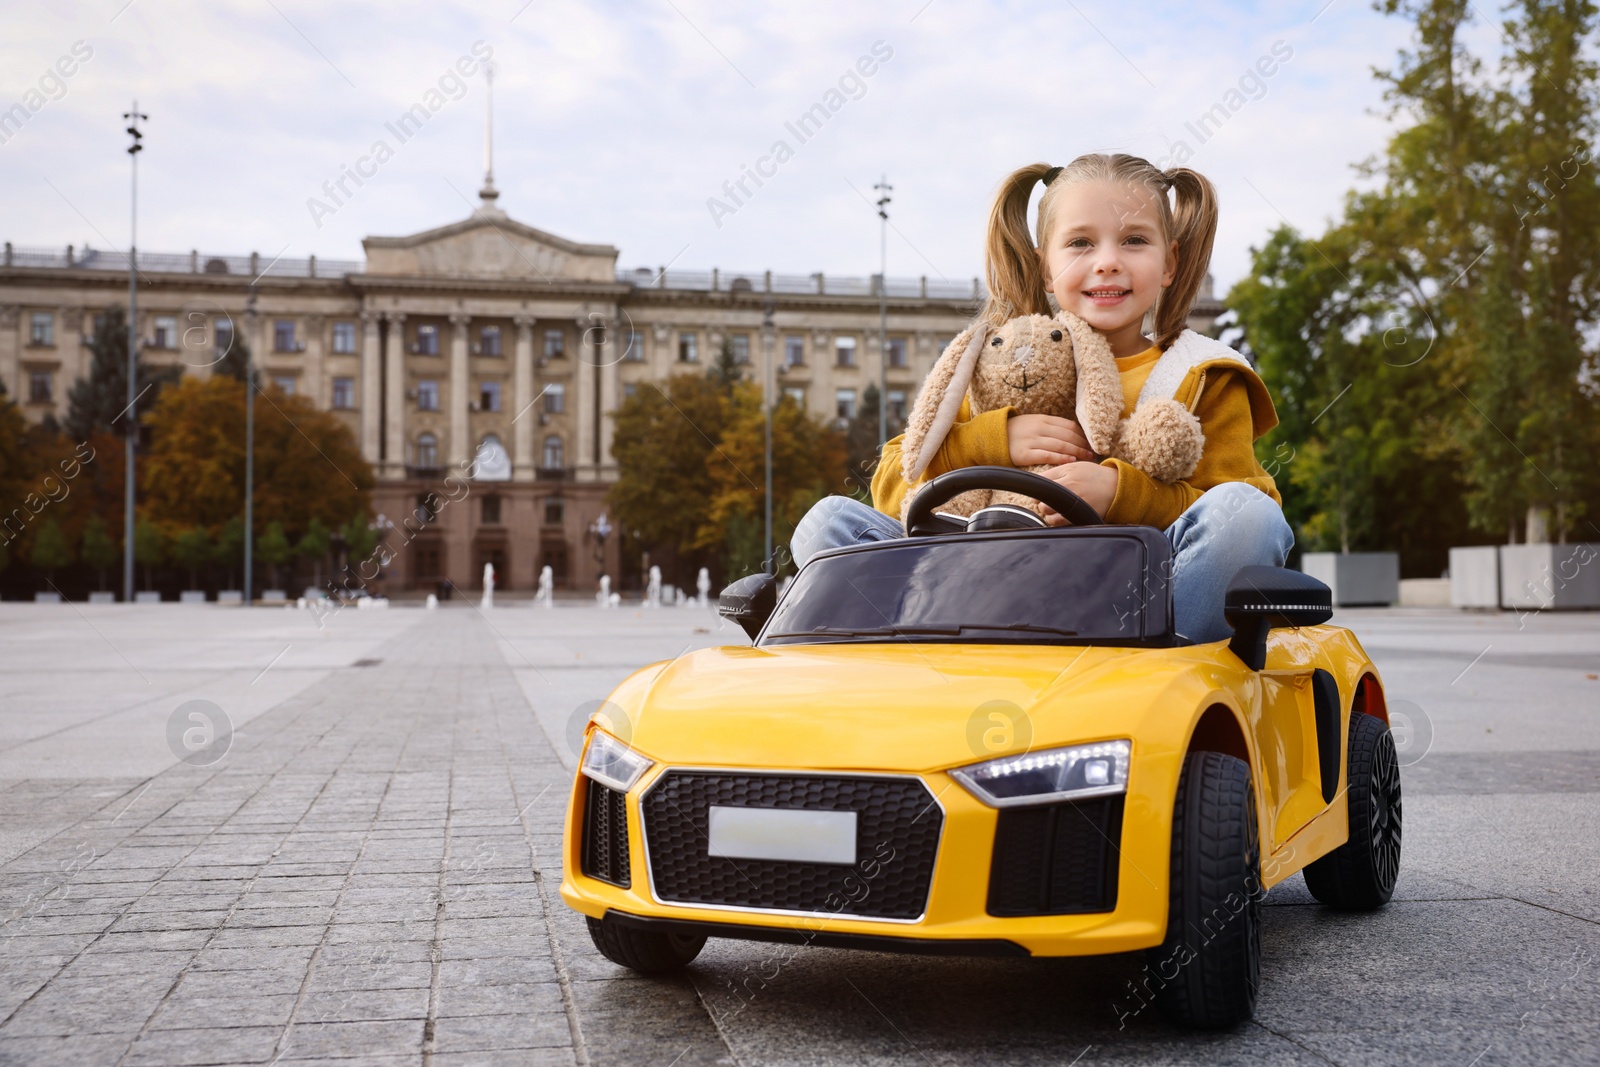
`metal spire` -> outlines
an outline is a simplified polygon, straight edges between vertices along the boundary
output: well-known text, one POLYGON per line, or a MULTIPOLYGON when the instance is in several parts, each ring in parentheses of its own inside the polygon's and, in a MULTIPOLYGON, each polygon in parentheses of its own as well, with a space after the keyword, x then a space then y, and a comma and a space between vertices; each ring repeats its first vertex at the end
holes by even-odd
POLYGON ((494 67, 491 61, 484 64, 487 93, 484 156, 484 165, 485 175, 483 188, 479 191, 483 209, 496 209, 495 201, 499 195, 494 185, 492 161, 492 145, 493 87, 494 67))

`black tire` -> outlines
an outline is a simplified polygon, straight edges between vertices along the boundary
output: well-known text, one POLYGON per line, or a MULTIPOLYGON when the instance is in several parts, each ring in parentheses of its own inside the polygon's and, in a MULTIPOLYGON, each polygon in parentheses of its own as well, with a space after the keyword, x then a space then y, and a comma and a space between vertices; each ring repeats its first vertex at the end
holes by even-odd
POLYGON ((1252 1017, 1259 982, 1261 905, 1260 854, 1256 806, 1248 763, 1217 752, 1192 752, 1187 756, 1178 787, 1173 822, 1168 933, 1164 944, 1148 952, 1147 969, 1156 991, 1156 1000, 1169 1019, 1183 1026, 1213 1029, 1229 1028, 1252 1017))
POLYGON ((1334 909, 1356 911, 1377 909, 1389 901, 1398 875, 1401 853, 1402 808, 1400 775, 1394 742, 1388 726, 1378 718, 1357 712, 1350 715, 1348 746, 1347 800, 1350 830, 1348 842, 1308 865, 1303 872, 1308 889, 1317 900, 1334 909))
POLYGON ((644 930, 622 924, 608 917, 602 920, 586 916, 588 929, 594 945, 606 958, 619 965, 647 974, 665 973, 680 970, 696 958, 706 942, 706 936, 690 936, 644 930))

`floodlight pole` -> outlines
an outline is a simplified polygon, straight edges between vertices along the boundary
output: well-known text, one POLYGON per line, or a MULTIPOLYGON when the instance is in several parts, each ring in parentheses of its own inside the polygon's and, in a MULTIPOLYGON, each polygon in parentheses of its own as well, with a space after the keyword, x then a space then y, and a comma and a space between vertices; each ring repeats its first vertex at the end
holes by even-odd
POLYGON ((245 367, 246 410, 245 437, 244 553, 243 607, 252 606, 253 586, 253 449, 254 425, 253 410, 254 380, 252 344, 255 338, 256 308, 256 293, 253 281, 248 290, 246 312, 245 367))
POLYGON ((139 122, 149 117, 139 112, 135 100, 130 111, 122 116, 129 122, 126 132, 133 138, 127 151, 130 156, 131 168, 128 335, 127 340, 127 394, 125 451, 124 603, 132 603, 134 598, 135 530, 135 455, 138 437, 137 392, 138 329, 137 308, 137 155, 142 149, 139 122))
POLYGON ((762 395, 764 410, 764 546, 763 569, 766 573, 775 575, 777 571, 773 556, 772 515, 772 416, 773 402, 772 393, 775 387, 772 372, 772 353, 774 334, 774 304, 770 298, 765 302, 762 329, 764 356, 762 395))
POLYGON ((887 207, 891 200, 890 194, 892 188, 884 174, 874 188, 880 195, 876 203, 880 220, 880 270, 879 281, 880 311, 880 386, 879 409, 879 441, 880 457, 887 440, 887 372, 889 356, 889 345, 886 329, 886 293, 887 287, 886 264, 887 207))

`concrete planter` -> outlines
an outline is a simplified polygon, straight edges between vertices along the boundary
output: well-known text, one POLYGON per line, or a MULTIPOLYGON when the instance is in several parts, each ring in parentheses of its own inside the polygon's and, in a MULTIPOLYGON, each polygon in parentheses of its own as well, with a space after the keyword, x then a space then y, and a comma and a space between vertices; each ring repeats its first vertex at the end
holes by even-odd
POLYGON ((116 593, 108 591, 94 591, 89 594, 88 602, 92 604, 114 604, 116 601, 116 593))
POLYGON ((139 591, 135 593, 135 603, 161 603, 161 597, 159 591, 139 591))
POLYGON ((286 591, 279 589, 270 589, 262 591, 260 598, 263 603, 283 603, 287 602, 287 596, 286 591))
POLYGON ((1429 608, 1442 608, 1451 606, 1451 580, 1447 578, 1421 578, 1399 580, 1399 606, 1404 607, 1429 608))
POLYGON ((1500 607, 1513 610, 1567 610, 1600 608, 1600 544, 1593 543, 1508 545, 1499 547, 1500 607))
POLYGON ((1455 608, 1496 610, 1500 607, 1500 587, 1499 546, 1482 546, 1451 548, 1449 554, 1450 588, 1450 605, 1455 608))
POLYGON ((236 590, 220 590, 217 596, 217 603, 222 604, 242 604, 243 600, 243 596, 242 591, 236 590))
POLYGON ((60 592, 53 591, 39 591, 34 594, 34 603, 40 603, 58 604, 64 602, 60 592))
POLYGON ((190 604, 191 603, 206 603, 206 595, 204 591, 198 590, 188 590, 180 592, 180 603, 190 604))
POLYGON ((1340 554, 1342 553, 1303 553, 1301 569, 1304 573, 1321 581, 1333 591, 1333 603, 1338 607, 1359 606, 1387 606, 1395 604, 1399 598, 1399 554, 1386 552, 1340 554))

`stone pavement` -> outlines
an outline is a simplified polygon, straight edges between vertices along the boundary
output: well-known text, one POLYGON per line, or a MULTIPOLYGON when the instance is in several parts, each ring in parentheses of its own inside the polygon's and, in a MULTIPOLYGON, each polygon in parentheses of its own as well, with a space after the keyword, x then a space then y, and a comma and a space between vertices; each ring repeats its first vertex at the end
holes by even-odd
POLYGON ((1343 615, 1373 651, 1405 724, 1406 849, 1397 901, 1374 915, 1340 916, 1313 904, 1297 876, 1271 893, 1264 932, 1264 987, 1256 1023, 1221 1036, 1180 1033, 1118 996, 1138 967, 1132 957, 1035 961, 934 959, 714 941, 681 979, 640 979, 604 961, 558 896, 561 822, 577 736, 587 711, 636 665, 738 637, 707 611, 508 607, 338 613, 321 628, 303 611, 0 605, 0 1064, 408 1063, 567 1064, 1070 1063, 1600 1063, 1600 834, 1600 617, 1364 612, 1343 615), (184 730, 227 736, 232 742, 189 753, 184 730))

